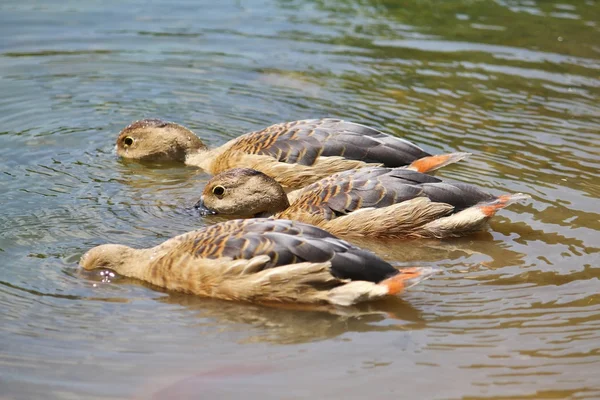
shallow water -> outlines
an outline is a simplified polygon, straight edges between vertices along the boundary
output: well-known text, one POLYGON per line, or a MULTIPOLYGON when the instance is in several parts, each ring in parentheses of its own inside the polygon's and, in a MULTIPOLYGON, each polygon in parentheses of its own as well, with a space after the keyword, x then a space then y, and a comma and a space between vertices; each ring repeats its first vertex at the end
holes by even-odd
POLYGON ((600 8, 596 1, 343 1, 280 0, 211 2, 118 1, 43 2, 6 0, 0 3, 0 205, 0 395, 3 399, 58 398, 170 398, 201 393, 204 398, 306 398, 600 398, 600 235, 599 207, 600 187, 600 8), (387 248, 384 255, 405 265, 439 266, 444 272, 394 301, 341 310, 292 310, 223 302, 161 292, 138 282, 110 277, 85 278, 75 269, 78 258, 93 245, 110 242, 146 247, 207 222, 191 218, 182 210, 195 202, 208 175, 182 166, 145 166, 116 159, 113 148, 117 132, 134 119, 158 117, 184 123, 212 145, 276 122, 326 116, 341 117, 408 138, 432 152, 473 151, 471 160, 443 170, 442 176, 479 185, 495 193, 525 192, 534 200, 502 211, 483 233, 459 240, 400 244, 387 248))

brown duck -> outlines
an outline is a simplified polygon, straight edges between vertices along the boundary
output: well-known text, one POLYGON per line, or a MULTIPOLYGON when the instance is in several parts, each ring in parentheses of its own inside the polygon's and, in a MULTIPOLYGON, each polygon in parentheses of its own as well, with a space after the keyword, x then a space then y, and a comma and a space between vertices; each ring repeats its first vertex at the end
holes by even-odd
POLYGON ((211 150, 190 130, 178 124, 157 119, 147 119, 132 123, 120 132, 116 144, 117 154, 121 157, 146 161, 176 161, 199 167, 212 175, 237 167, 252 168, 263 172, 277 180, 284 187, 299 188, 337 172, 369 166, 382 165, 389 167, 407 166, 411 169, 423 172, 429 172, 465 157, 469 153, 456 153, 433 156, 409 141, 386 134, 366 126, 337 119, 325 119, 305 120, 276 124, 261 130, 245 134, 211 150))
POLYGON ((241 217, 260 216, 296 220, 318 226, 335 235, 348 238, 354 237, 391 238, 440 238, 461 236, 480 230, 496 211, 514 202, 527 199, 529 195, 519 194, 495 196, 466 183, 454 183, 414 171, 398 168, 372 167, 337 173, 287 195, 283 188, 273 179, 259 171, 240 168, 230 170, 215 176, 207 183, 200 200, 195 206, 202 214, 235 215, 241 217))
POLYGON ((409 268, 398 270, 372 253, 354 246, 316 227, 288 220, 252 219, 228 221, 175 237, 153 248, 137 249, 115 244, 96 246, 81 257, 80 266, 87 270, 106 268, 128 277, 136 278, 165 289, 221 299, 262 302, 326 303, 338 305, 349 305, 394 295, 432 275, 433 268, 409 268))

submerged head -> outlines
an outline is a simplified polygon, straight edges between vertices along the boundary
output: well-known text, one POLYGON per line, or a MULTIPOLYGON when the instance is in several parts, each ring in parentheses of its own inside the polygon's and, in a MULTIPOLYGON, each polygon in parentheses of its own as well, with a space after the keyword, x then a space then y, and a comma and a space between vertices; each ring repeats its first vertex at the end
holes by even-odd
POLYGON ((146 119, 132 123, 121 131, 116 142, 116 149, 117 153, 120 157, 145 161, 161 161, 159 162, 171 161, 184 162, 187 155, 201 149, 207 148, 198 137, 190 130, 178 124, 157 119, 146 119))
POLYGON ((261 172, 246 168, 234 168, 215 176, 207 183, 200 200, 194 207, 204 214, 216 214, 242 216, 248 217, 260 214, 272 214, 286 209, 289 205, 287 196, 281 185, 272 178, 261 172))
POLYGON ((88 270, 103 268, 110 269, 122 275, 127 275, 126 270, 129 262, 131 262, 130 257, 132 250, 130 247, 114 244, 105 244, 92 248, 81 257, 79 264, 83 269, 88 270))

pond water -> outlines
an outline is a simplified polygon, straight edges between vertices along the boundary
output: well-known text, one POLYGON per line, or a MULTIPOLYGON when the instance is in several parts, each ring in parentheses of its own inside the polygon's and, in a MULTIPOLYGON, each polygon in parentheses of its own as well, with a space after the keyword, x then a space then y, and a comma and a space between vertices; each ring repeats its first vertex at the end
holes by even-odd
POLYGON ((600 6, 597 1, 471 0, 454 1, 328 0, 184 1, 59 1, 5 0, 0 3, 0 277, 0 399, 222 398, 339 399, 600 398, 600 102, 600 6), (114 140, 120 129, 135 119, 157 117, 183 123, 215 147, 241 134, 276 122, 325 116, 346 118, 410 139, 432 152, 469 151, 473 158, 441 171, 441 176, 478 185, 494 193, 525 192, 533 201, 502 210, 486 232, 458 240, 394 244, 383 255, 404 265, 438 266, 444 272, 393 301, 343 310, 292 310, 216 301, 162 292, 130 279, 82 277, 75 268, 80 255, 93 246, 111 241, 145 248, 208 222, 180 211, 195 202, 209 176, 195 169, 174 165, 152 166, 124 162, 114 156, 114 140))

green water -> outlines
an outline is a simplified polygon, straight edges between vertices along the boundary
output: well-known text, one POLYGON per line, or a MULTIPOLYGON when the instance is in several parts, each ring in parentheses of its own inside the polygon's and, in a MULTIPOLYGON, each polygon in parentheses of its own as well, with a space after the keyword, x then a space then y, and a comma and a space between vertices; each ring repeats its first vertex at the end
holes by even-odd
POLYGON ((454 1, 333 1, 285 0, 205 2, 187 1, 99 1, 43 2, 3 0, 0 9, 0 399, 10 399, 216 398, 343 399, 600 398, 600 201, 600 5, 595 1, 472 0, 454 1), (408 138, 432 152, 469 151, 472 159, 444 170, 441 176, 478 185, 494 193, 525 192, 534 198, 529 204, 511 206, 493 219, 487 232, 458 240, 388 246, 382 254, 405 265, 439 266, 444 272, 394 301, 335 312, 273 309, 165 293, 133 281, 109 277, 109 283, 80 276, 75 267, 80 256, 93 245, 110 242, 146 247, 206 223, 181 211, 197 199, 208 176, 190 167, 144 166, 118 160, 113 151, 116 133, 133 120, 155 116, 187 125, 215 147, 243 133, 283 121, 327 116, 341 117, 408 138))

